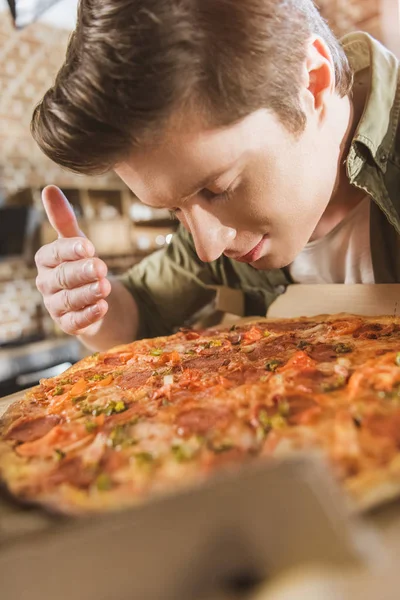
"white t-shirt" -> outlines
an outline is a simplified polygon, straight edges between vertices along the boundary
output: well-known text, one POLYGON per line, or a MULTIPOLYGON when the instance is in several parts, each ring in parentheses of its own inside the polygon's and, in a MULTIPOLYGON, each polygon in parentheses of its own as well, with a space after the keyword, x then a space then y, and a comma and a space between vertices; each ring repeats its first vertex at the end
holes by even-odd
POLYGON ((335 227, 327 235, 322 238, 309 242, 289 267, 291 276, 296 283, 312 284, 323 283, 357 284, 356 283, 370 284, 374 283, 374 278, 370 246, 370 198, 366 197, 335 227))

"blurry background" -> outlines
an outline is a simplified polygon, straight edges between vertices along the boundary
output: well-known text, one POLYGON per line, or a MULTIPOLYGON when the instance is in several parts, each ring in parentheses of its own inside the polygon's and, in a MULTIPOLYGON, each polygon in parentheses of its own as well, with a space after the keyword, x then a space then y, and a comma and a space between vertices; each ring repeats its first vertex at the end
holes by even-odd
MULTIPOLYGON (((147 254, 169 243, 176 228, 167 211, 152 210, 142 205, 114 174, 92 178, 70 174, 52 163, 38 150, 29 133, 29 123, 33 107, 51 84, 63 59, 70 31, 74 26, 77 1, 73 0, 0 0, 0 298, 0 396, 35 384, 40 377, 53 375, 78 359, 82 351, 77 341, 61 334, 47 315, 35 286, 34 254, 39 246, 56 238, 44 217, 39 194, 43 186, 52 183, 61 186, 74 207, 82 228, 94 243, 99 255, 107 261, 111 272, 120 273, 147 254)), ((400 56, 400 0, 319 0, 319 6, 334 30, 339 35, 359 29, 369 32, 400 56)))

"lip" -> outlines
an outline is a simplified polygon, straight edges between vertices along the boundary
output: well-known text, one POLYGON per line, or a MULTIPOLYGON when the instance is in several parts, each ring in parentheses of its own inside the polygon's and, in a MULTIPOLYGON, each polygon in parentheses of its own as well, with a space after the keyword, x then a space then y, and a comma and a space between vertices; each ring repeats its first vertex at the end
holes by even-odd
POLYGON ((264 243, 268 237, 267 233, 260 241, 250 252, 245 255, 239 256, 228 256, 231 258, 239 262, 251 263, 256 261, 261 256, 264 243))

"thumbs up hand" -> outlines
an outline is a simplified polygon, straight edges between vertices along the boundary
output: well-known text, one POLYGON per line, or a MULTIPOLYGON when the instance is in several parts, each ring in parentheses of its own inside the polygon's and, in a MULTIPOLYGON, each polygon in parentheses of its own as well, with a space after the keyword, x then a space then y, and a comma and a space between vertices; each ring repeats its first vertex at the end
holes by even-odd
POLYGON ((48 186, 43 190, 42 199, 49 222, 58 234, 57 240, 40 248, 35 257, 38 273, 36 284, 43 297, 44 303, 51 316, 64 332, 71 335, 81 334, 87 327, 101 320, 109 309, 105 299, 110 293, 112 284, 106 279, 107 265, 95 255, 95 248, 80 230, 71 206, 62 192, 56 186, 48 186))

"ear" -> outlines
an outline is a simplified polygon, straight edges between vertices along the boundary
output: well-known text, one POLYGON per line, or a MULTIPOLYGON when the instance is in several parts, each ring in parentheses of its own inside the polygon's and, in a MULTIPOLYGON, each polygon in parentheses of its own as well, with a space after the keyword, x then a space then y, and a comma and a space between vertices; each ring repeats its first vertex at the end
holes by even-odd
POLYGON ((314 37, 308 40, 306 58, 304 66, 304 80, 308 106, 320 115, 323 115, 328 99, 335 93, 335 70, 332 56, 328 46, 322 38, 318 37, 314 37))

